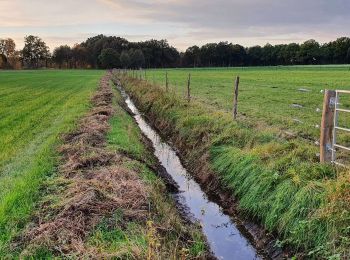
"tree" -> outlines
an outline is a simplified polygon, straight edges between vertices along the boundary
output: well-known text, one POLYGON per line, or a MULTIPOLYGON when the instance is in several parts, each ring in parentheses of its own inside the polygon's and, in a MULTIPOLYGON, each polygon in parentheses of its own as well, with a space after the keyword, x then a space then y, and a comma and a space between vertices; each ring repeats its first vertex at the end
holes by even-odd
POLYGON ((99 59, 99 57, 103 49, 112 49, 120 53, 124 51, 135 50, 140 50, 135 53, 136 57, 132 57, 133 51, 130 51, 129 57, 133 63, 136 58, 137 60, 136 64, 127 64, 132 66, 139 67, 143 66, 152 67, 174 67, 180 65, 180 54, 174 47, 170 46, 166 40, 151 40, 143 42, 129 42, 125 39, 119 37, 100 35, 89 38, 84 42, 80 44, 80 46, 86 48, 88 52, 88 59, 87 63, 91 66, 97 68, 101 65, 99 59))
POLYGON ((6 68, 7 60, 5 56, 6 55, 0 54, 0 69, 2 69, 6 68))
POLYGON ((247 53, 249 61, 249 65, 256 66, 261 64, 262 62, 262 50, 261 46, 254 46, 247 49, 247 53))
POLYGON ((286 65, 292 65, 296 64, 297 60, 298 53, 300 49, 300 48, 299 44, 293 43, 289 43, 284 49, 283 57, 285 66, 286 65))
POLYGON ((40 38, 36 36, 30 35, 25 37, 25 43, 24 47, 22 51, 22 57, 23 61, 28 67, 33 68, 37 68, 40 66, 40 62, 43 61, 48 61, 46 60, 50 57, 49 50, 49 49, 44 41, 40 38))
POLYGON ((107 48, 102 50, 101 53, 98 58, 100 63, 101 67, 105 69, 110 69, 119 67, 120 63, 120 57, 118 52, 111 48, 107 48))
POLYGON ((339 64, 343 64, 347 62, 347 54, 348 50, 350 47, 350 38, 346 37, 342 37, 340 38, 339 38, 335 41, 332 43, 333 47, 333 58, 335 63, 339 64))
POLYGON ((128 68, 130 65, 130 57, 127 51, 122 51, 121 55, 120 56, 120 63, 123 68, 128 68))
POLYGON ((10 38, 6 38, 8 39, 0 39, 0 53, 7 57, 7 58, 14 55, 15 51, 15 47, 16 47, 14 40, 10 38))
POLYGON ((99 62, 99 56, 101 53, 103 49, 107 49, 109 48, 113 49, 119 53, 120 53, 124 50, 128 50, 129 48, 129 43, 126 39, 118 37, 112 36, 106 36, 101 34, 96 36, 89 38, 84 42, 80 44, 81 47, 85 47, 87 49, 88 53, 88 63, 92 66, 96 68, 98 68, 99 62))
POLYGON ((246 52, 243 46, 236 44, 230 46, 229 55, 230 58, 229 63, 228 65, 237 66, 243 66, 245 62, 246 58, 246 52))
POLYGON ((139 43, 130 43, 130 45, 137 49, 141 49, 144 55, 145 59, 145 64, 149 67, 174 67, 180 64, 180 55, 178 51, 174 47, 170 46, 166 40, 155 40, 153 39, 148 41, 139 43))
POLYGON ((269 66, 270 65, 275 65, 274 48, 271 44, 267 43, 262 49, 262 54, 261 59, 262 63, 261 65, 269 66))
POLYGON ((130 66, 134 68, 142 68, 145 64, 145 58, 143 53, 142 50, 139 49, 135 50, 131 49, 130 51, 129 49, 130 62, 130 66))
POLYGON ((315 64, 319 63, 320 58, 320 46, 318 42, 313 39, 306 41, 302 44, 300 46, 299 56, 299 60, 301 63, 302 64, 315 64))
POLYGON ((203 65, 204 66, 217 66, 217 57, 216 48, 217 44, 215 43, 208 43, 201 47, 201 56, 200 58, 203 65))
POLYGON ((190 47, 185 51, 182 64, 185 66, 191 67, 195 67, 200 66, 201 62, 200 57, 200 49, 197 45, 190 47))
POLYGON ((89 57, 88 49, 80 44, 76 44, 72 49, 72 56, 74 67, 75 68, 85 68, 89 67, 88 63, 89 57))
POLYGON ((215 50, 217 61, 215 62, 217 66, 229 66, 233 58, 232 55, 233 48, 232 47, 232 43, 229 44, 228 42, 219 42, 216 46, 215 50))
MULTIPOLYGON (((309 40, 300 45, 296 43, 259 46, 245 48, 240 45, 227 42, 207 43, 201 47, 195 46, 189 47, 184 53, 180 53, 165 40, 150 40, 142 42, 130 42, 123 38, 112 36, 106 36, 101 34, 90 38, 72 48, 65 45, 59 47, 54 50, 52 59, 58 67, 66 66, 76 68, 109 68, 113 67, 136 68, 144 67, 157 68, 184 66, 185 67, 208 66, 245 66, 310 64, 331 64, 350 63, 350 38, 342 37, 328 43, 321 44, 314 40, 309 40)), ((49 59, 49 51, 47 45, 37 36, 27 36, 25 40, 25 46, 21 53, 15 52, 15 42, 11 39, 0 39, 0 68, 20 67, 19 59, 28 67, 39 67, 43 61, 49 59)))
POLYGON ((59 65, 59 68, 62 68, 62 66, 65 62, 67 68, 71 68, 70 63, 72 60, 72 51, 70 47, 66 45, 62 45, 62 46, 55 48, 55 49, 52 56, 53 61, 59 65))
POLYGON ((13 55, 10 56, 8 61, 11 67, 11 68, 15 69, 19 69, 22 68, 22 64, 21 59, 22 59, 21 55, 21 51, 18 51, 16 50, 13 55))
POLYGON ((332 46, 328 43, 321 45, 319 52, 320 52, 320 64, 327 64, 334 63, 333 50, 332 46))
POLYGON ((15 48, 16 46, 14 40, 10 38, 6 38, 8 39, 0 39, 0 60, 1 58, 0 64, 1 62, 0 67, 3 68, 9 68, 13 67, 13 64, 12 64, 16 55, 15 54, 15 48))

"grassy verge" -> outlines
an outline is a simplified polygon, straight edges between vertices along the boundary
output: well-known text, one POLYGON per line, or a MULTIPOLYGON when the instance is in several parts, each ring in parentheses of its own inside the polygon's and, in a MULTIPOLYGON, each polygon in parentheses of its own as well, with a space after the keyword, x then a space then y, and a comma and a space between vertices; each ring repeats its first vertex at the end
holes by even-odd
POLYGON ((96 86, 102 71, 4 71, 0 73, 0 212, 0 257, 8 256, 9 248, 9 241, 19 234, 29 219, 42 192, 41 188, 44 180, 55 171, 56 160, 57 154, 55 150, 59 142, 59 135, 74 128, 76 119, 84 113, 89 107, 89 98, 96 86))
POLYGON ((147 165, 155 165, 155 159, 152 153, 142 142, 143 138, 139 129, 134 121, 128 113, 119 105, 123 102, 121 97, 118 92, 115 92, 117 104, 114 117, 110 121, 111 129, 107 137, 110 149, 127 156, 121 165, 139 173, 140 177, 147 187, 149 198, 149 213, 146 221, 147 225, 141 222, 133 221, 126 223, 122 221, 118 221, 118 215, 120 216, 123 212, 116 212, 116 216, 111 220, 114 224, 113 228, 107 228, 104 221, 93 232, 88 242, 98 247, 100 251, 109 252, 121 252, 124 258, 161 259, 194 258, 203 257, 206 253, 206 246, 199 228, 193 225, 185 224, 179 215, 173 200, 167 192, 165 184, 147 165))
MULTIPOLYGON (((208 164, 223 187, 231 190, 233 195, 240 199, 239 206, 242 211, 249 216, 260 220, 267 229, 277 233, 280 239, 279 245, 290 247, 291 251, 298 255, 310 258, 345 258, 349 256, 350 234, 350 188, 349 173, 345 171, 337 171, 329 165, 320 165, 315 155, 316 151, 315 147, 297 138, 287 139, 277 135, 272 127, 263 126, 247 120, 232 121, 231 115, 201 102, 193 101, 189 104, 174 93, 165 93, 163 89, 147 83, 125 78, 122 81, 125 87, 137 102, 141 111, 145 112, 157 127, 163 131, 184 154, 189 168, 197 175, 206 174, 199 171, 203 164, 208 164)), ((204 180, 204 176, 196 176, 204 180)))

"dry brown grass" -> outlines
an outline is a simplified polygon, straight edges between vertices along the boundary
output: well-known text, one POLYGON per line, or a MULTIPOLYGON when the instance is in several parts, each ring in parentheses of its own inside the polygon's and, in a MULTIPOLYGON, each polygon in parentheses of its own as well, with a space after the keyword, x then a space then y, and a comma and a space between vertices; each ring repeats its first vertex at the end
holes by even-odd
POLYGON ((79 257, 93 257, 94 250, 85 246, 84 241, 94 227, 105 217, 113 214, 118 209, 123 210, 123 218, 130 220, 146 220, 148 206, 147 189, 136 172, 122 167, 120 163, 120 156, 105 149, 105 136, 109 128, 108 120, 113 114, 112 100, 113 94, 109 83, 111 75, 108 74, 101 79, 99 90, 92 99, 93 108, 90 113, 82 119, 76 131, 64 137, 64 143, 59 150, 62 156, 62 161, 59 171, 69 183, 64 193, 56 195, 60 197, 56 206, 52 207, 45 207, 37 214, 35 223, 28 227, 23 240, 25 249, 22 254, 23 257, 32 255, 35 250, 42 247, 48 248, 56 255, 73 255, 79 257))
POLYGON ((88 172, 84 175, 75 176, 62 197, 58 206, 59 210, 53 219, 47 222, 39 223, 36 227, 29 229, 25 238, 31 241, 28 249, 34 249, 31 247, 44 246, 53 249, 58 253, 69 254, 73 252, 77 255, 84 255, 87 251, 84 245, 84 241, 90 230, 98 224, 103 217, 110 216, 118 209, 122 209, 124 219, 144 220, 147 213, 147 191, 135 172, 113 165, 88 172))

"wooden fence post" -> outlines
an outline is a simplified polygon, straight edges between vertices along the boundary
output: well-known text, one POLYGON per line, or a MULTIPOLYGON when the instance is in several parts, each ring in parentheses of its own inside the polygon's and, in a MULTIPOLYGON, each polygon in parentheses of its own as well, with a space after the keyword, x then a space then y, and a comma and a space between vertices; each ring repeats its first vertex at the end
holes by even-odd
POLYGON ((168 75, 167 71, 165 75, 166 81, 166 92, 168 92, 168 75))
POLYGON ((191 98, 190 91, 190 86, 191 78, 191 74, 189 73, 187 85, 187 100, 189 103, 191 98))
POLYGON ((238 92, 239 88, 238 90, 240 80, 239 76, 237 76, 235 82, 234 87, 234 91, 233 108, 233 119, 236 119, 237 117, 237 112, 238 96, 238 92))
POLYGON ((332 158, 332 137, 333 131, 334 117, 336 97, 336 91, 332 90, 325 90, 323 105, 322 119, 321 123, 320 146, 320 162, 323 163, 331 162, 332 158))

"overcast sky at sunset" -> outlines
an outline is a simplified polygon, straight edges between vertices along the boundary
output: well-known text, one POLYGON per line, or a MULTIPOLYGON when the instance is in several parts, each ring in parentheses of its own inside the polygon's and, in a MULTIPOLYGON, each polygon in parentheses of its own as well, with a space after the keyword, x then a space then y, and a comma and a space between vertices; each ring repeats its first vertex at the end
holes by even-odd
POLYGON ((313 38, 321 42, 327 42, 341 36, 350 36, 350 0, 204 0, 54 0, 0 0, 0 38, 10 37, 15 40, 18 48, 23 47, 23 37, 30 34, 37 35, 47 42, 51 50, 55 47, 62 44, 72 45, 97 34, 113 35, 124 37, 131 41, 147 40, 151 38, 160 39, 168 39, 169 43, 182 51, 193 44, 201 45, 208 42, 228 41, 248 46, 259 44, 263 45, 268 42, 274 44, 278 43, 301 42, 313 38))

